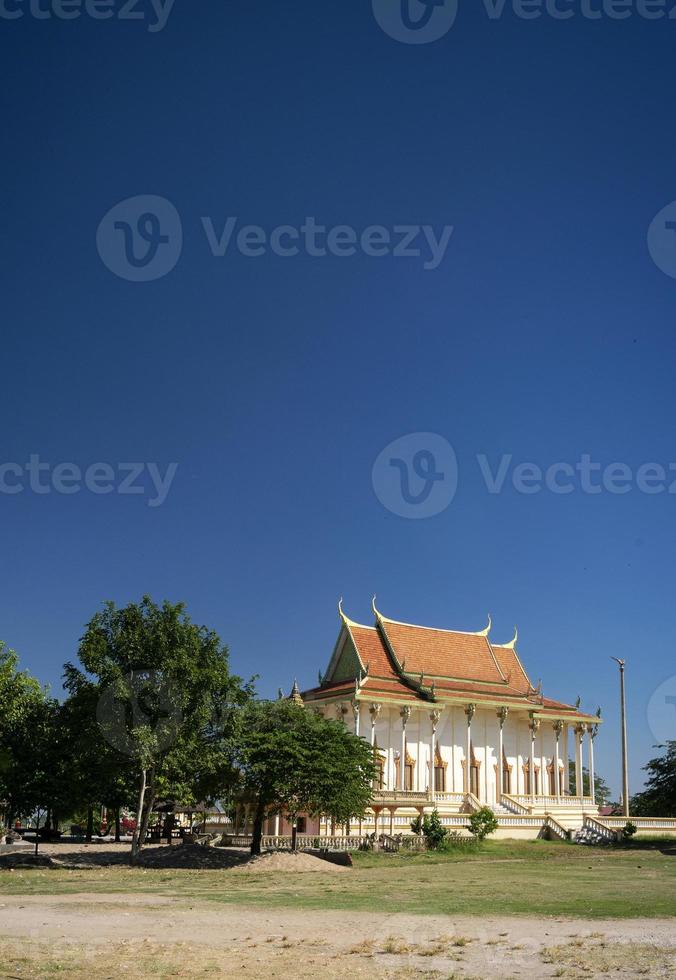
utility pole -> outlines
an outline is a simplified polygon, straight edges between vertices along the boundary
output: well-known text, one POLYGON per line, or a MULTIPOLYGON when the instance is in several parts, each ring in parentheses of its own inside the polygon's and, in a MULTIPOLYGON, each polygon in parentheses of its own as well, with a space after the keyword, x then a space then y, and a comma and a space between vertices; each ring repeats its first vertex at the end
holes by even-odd
POLYGON ((625 677, 625 661, 614 657, 610 658, 619 665, 620 675, 621 711, 621 722, 622 736, 621 740, 622 748, 622 792, 623 812, 624 816, 629 817, 629 794, 628 771, 627 731, 626 718, 625 677))

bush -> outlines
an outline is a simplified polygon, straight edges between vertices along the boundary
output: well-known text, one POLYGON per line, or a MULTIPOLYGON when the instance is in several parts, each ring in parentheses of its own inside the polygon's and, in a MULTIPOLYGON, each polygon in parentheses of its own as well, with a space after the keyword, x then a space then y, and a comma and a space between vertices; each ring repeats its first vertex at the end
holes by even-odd
POLYGON ((488 807, 482 807, 471 815, 469 821, 468 828, 476 840, 482 841, 489 835, 495 832, 498 827, 498 822, 492 810, 488 807))
POLYGON ((637 826, 630 821, 627 821, 622 831, 622 833, 625 839, 631 839, 635 835, 637 831, 637 826))
POLYGON ((443 826, 439 817, 438 811, 436 809, 429 815, 425 815, 421 820, 420 815, 411 822, 411 830, 417 835, 422 835, 425 839, 428 848, 432 850, 436 850, 440 848, 445 840, 448 832, 443 826))

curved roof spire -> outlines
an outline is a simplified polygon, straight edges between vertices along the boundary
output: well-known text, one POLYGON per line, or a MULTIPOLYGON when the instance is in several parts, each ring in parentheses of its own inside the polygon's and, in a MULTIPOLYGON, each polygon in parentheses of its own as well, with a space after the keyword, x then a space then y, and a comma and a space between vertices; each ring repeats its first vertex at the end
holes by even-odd
POLYGON ((515 633, 513 639, 508 643, 501 645, 507 648, 515 650, 518 639, 518 628, 519 627, 515 626, 515 633))
POLYGON ((338 603, 338 609, 339 615, 344 622, 347 618, 343 610, 343 597, 341 596, 338 603))
POLYGON ((492 627, 492 618, 489 612, 488 617, 488 623, 486 627, 482 630, 475 633, 474 635, 488 637, 491 631, 492 627))
POLYGON ((377 595, 376 597, 375 593, 372 599, 372 608, 373 612, 377 619, 378 619, 382 618, 381 614, 378 610, 376 606, 376 601, 377 595))

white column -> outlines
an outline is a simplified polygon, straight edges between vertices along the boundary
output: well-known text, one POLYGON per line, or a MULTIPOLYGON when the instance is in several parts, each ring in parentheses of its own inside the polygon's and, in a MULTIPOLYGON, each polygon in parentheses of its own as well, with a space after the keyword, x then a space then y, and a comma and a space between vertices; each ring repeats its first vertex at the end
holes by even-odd
POLYGON ((565 746, 566 748, 564 764, 565 769, 564 774, 564 782, 566 789, 566 795, 572 795, 572 787, 571 789, 572 778, 570 766, 571 759, 570 754, 570 727, 567 723, 565 726, 565 746))
MULTIPOLYGON (((535 741, 540 725, 540 721, 531 715, 531 719, 529 723, 530 737, 530 755, 529 760, 530 782, 530 792, 531 800, 534 800, 536 794, 535 761, 535 741)), ((542 791, 542 785, 539 790, 542 791)))
POLYGON ((369 709, 369 712, 371 716, 371 746, 375 746, 375 731, 376 721, 382 709, 382 705, 378 703, 372 703, 369 709))
POLYGON ((280 816, 278 811, 274 817, 274 835, 279 837, 280 823, 280 816))
POLYGON ((596 736, 598 729, 594 725, 589 725, 587 730, 589 735, 589 769, 590 795, 593 803, 596 804, 595 791, 595 780, 594 757, 594 739, 596 736))
POLYGON ((555 735, 555 757, 554 761, 555 785, 555 794, 558 802, 560 802, 560 774, 559 772, 560 766, 559 742, 564 723, 560 720, 554 723, 553 728, 555 735))
POLYGON ((498 710, 497 715, 499 723, 498 765, 497 772, 496 803, 500 802, 502 796, 504 776, 503 767, 504 748, 503 741, 503 729, 508 713, 508 708, 503 706, 498 710))
POLYGON ((471 791, 471 723, 476 710, 475 704, 468 704, 465 709, 465 713, 467 720, 466 745, 466 756, 464 776, 464 793, 468 795, 471 791))
POLYGON ((575 729, 575 793, 576 797, 583 797, 583 781, 582 742, 584 735, 584 727, 578 724, 575 729))
POLYGON ((360 705, 358 701, 352 701, 351 704, 354 717, 354 733, 358 738, 360 734, 360 705))
POLYGON ((430 713, 431 729, 431 740, 430 747, 431 755, 430 759, 429 776, 430 781, 429 786, 430 799, 434 800, 435 786, 435 768, 436 746, 436 731, 441 715, 441 710, 434 710, 430 713))
POLYGON ((405 772, 406 750, 406 726, 411 714, 411 709, 408 705, 399 710, 402 721, 401 749, 399 773, 399 788, 402 792, 405 787, 405 772))

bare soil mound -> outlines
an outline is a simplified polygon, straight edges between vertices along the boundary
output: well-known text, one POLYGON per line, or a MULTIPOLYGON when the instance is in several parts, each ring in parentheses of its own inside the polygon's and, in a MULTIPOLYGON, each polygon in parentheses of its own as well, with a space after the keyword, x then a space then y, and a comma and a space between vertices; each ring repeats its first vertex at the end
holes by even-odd
POLYGON ((186 869, 226 869, 239 865, 249 857, 246 851, 219 848, 197 845, 182 844, 174 846, 158 847, 147 850, 142 850, 138 863, 141 866, 149 868, 186 869))
POLYGON ((37 856, 33 853, 19 853, 15 854, 4 854, 0 855, 0 870, 10 870, 21 867, 34 867, 38 868, 51 867, 56 867, 57 863, 50 857, 46 855, 39 855, 37 856))
POLYGON ((319 872, 330 873, 335 872, 340 873, 350 870, 344 866, 340 866, 303 852, 271 852, 249 859, 234 869, 239 872, 252 873, 275 872, 319 872))

